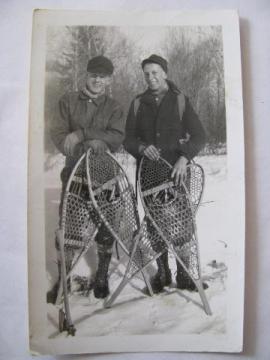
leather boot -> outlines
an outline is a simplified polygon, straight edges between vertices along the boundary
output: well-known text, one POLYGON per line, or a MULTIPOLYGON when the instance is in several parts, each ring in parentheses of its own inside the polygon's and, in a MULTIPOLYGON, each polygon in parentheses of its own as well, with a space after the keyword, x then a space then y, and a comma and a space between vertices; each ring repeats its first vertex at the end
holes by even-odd
POLYGON ((95 297, 98 298, 104 298, 108 296, 109 295, 108 276, 108 271, 111 258, 111 253, 99 252, 98 253, 98 267, 94 283, 94 289, 93 287, 95 297))
POLYGON ((59 280, 57 280, 57 281, 52 288, 52 289, 47 292, 47 303, 55 304, 56 302, 59 286, 59 280))
MULTIPOLYGON (((177 288, 178 288, 182 290, 186 290, 193 291, 197 292, 198 290, 194 283, 189 276, 181 264, 177 261, 177 273, 176 278, 177 288)), ((209 286, 205 283, 202 283, 203 289, 207 289, 208 287, 209 286)))
POLYGON ((168 259, 168 253, 167 251, 161 255, 156 261, 157 261, 158 270, 156 274, 151 280, 151 285, 154 293, 158 293, 162 292, 163 288, 166 286, 170 285, 172 281, 171 272, 169 268, 168 259))

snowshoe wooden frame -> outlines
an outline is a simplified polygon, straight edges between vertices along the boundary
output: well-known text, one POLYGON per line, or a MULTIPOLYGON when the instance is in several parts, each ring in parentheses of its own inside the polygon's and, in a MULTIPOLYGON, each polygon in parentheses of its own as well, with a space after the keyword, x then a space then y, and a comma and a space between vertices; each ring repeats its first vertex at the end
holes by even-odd
POLYGON ((154 294, 147 274, 145 270, 158 256, 145 259, 141 250, 141 245, 146 242, 144 240, 145 229, 141 226, 137 209, 137 205, 133 188, 129 181, 125 172, 115 157, 109 152, 107 152, 97 159, 93 154, 90 148, 86 155, 86 164, 89 192, 92 203, 102 222, 106 227, 122 250, 128 258, 126 269, 122 280, 116 289, 109 297, 105 299, 104 306, 108 308, 112 306, 116 299, 127 284, 132 280, 134 276, 141 274, 150 295, 154 294), (113 208, 114 205, 124 209, 123 220, 114 221, 115 213, 117 213, 117 208, 113 208), (107 172, 108 179, 101 184, 99 180, 95 177, 100 175, 103 171, 107 172), (114 195, 110 200, 112 205, 104 197, 103 193, 107 191, 114 195), (123 231, 120 227, 116 225, 119 221, 129 226, 123 231), (112 178, 110 171, 114 171, 115 174, 112 178), (117 205, 117 200, 120 203, 117 205))
MULTIPOLYGON (((195 285, 198 291, 202 301, 203 307, 207 315, 211 315, 212 313, 204 291, 201 279, 201 272, 199 248, 195 218, 195 215, 202 197, 202 195, 204 184, 204 176, 203 169, 198 165, 192 163, 189 170, 191 171, 191 167, 198 166, 198 170, 202 173, 201 190, 196 194, 191 188, 188 190, 189 185, 181 182, 180 186, 174 185, 170 178, 172 167, 167 161, 161 158, 158 161, 154 162, 144 157, 142 158, 139 166, 138 181, 138 187, 141 200, 146 216, 150 221, 169 251, 171 251, 177 262, 179 262, 195 285), (189 211, 189 217, 191 217, 191 225, 192 229, 189 230, 189 237, 192 230, 192 235, 196 253, 195 255, 197 263, 195 272, 196 276, 187 267, 181 258, 181 249, 177 248, 173 241, 172 230, 168 230, 168 226, 161 221, 161 216, 155 216, 153 210, 150 210, 149 206, 150 202, 148 201, 149 197, 157 198, 160 194, 164 195, 168 190, 171 194, 172 198, 170 206, 170 214, 171 218, 179 216, 178 207, 175 213, 173 213, 173 201, 180 203, 185 200, 185 206, 189 211), (158 181, 156 176, 154 176, 156 184, 153 186, 150 184, 142 184, 142 177, 147 175, 142 175, 143 170, 147 163, 155 168, 156 174, 159 174, 157 169, 159 165, 167 169, 163 175, 162 181, 158 181)), ((176 231, 176 236, 181 237, 181 228, 185 232, 186 223, 183 221, 183 225, 179 222, 180 230, 176 231)), ((172 226, 176 225, 178 221, 172 221, 172 226)), ((149 181, 151 176, 147 176, 149 181)), ((163 210, 159 210, 161 215, 162 211, 163 210)))
POLYGON ((86 183, 86 174, 83 173, 83 164, 85 160, 85 153, 77 162, 70 176, 64 193, 60 218, 60 227, 56 232, 57 242, 59 246, 61 269, 59 287, 56 301, 56 305, 60 305, 59 314, 59 331, 66 331, 71 335, 75 335, 76 330, 72 322, 69 302, 67 282, 78 263, 90 248, 97 234, 100 224, 97 219, 93 223, 91 216, 89 197, 88 191, 88 187, 86 183), (73 259, 71 267, 67 271, 66 252, 74 248, 80 253, 73 259), (64 303, 61 307, 62 294, 64 297, 64 303))

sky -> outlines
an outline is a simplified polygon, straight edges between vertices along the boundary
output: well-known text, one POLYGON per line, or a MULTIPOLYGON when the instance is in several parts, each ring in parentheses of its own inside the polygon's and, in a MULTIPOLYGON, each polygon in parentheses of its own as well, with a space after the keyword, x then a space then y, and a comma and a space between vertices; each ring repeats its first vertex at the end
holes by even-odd
MULTIPOLYGON (((164 52, 163 45, 167 35, 169 29, 173 27, 157 26, 142 27, 136 26, 131 26, 129 27, 119 27, 119 30, 123 33, 130 39, 134 41, 141 49, 141 60, 144 58, 149 56, 153 53, 157 53, 162 56, 166 57, 166 53, 164 52)), ((212 28, 208 26, 201 27, 187 26, 180 27, 180 26, 176 28, 183 30, 193 44, 197 44, 196 43, 211 34, 212 28)))

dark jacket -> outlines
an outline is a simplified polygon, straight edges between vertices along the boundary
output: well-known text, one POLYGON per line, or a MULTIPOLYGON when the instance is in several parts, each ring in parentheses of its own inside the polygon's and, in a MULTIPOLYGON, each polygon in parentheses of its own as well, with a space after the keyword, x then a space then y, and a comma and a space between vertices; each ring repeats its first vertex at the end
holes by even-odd
POLYGON ((150 90, 146 90, 142 95, 139 95, 140 105, 135 116, 134 105, 134 100, 132 103, 129 110, 126 127, 126 137, 124 143, 125 147, 135 158, 140 159, 139 148, 140 144, 147 145, 154 145, 161 150, 161 156, 173 165, 182 154, 190 160, 202 149, 205 144, 205 132, 201 123, 188 98, 185 97, 185 105, 182 119, 180 122, 179 110, 179 106, 177 98, 180 92, 173 83, 169 82, 169 89, 158 106, 156 101, 150 90), (180 139, 186 139, 180 143, 180 139))
MULTIPOLYGON (((67 93, 60 99, 54 120, 51 126, 51 137, 53 142, 60 152, 65 155, 64 145, 66 136, 75 131, 82 141, 96 139, 103 140, 107 144, 111 151, 116 151, 123 142, 124 136, 125 121, 123 111, 119 104, 114 100, 106 95, 103 95, 96 99, 91 99, 81 91, 77 92, 71 92, 67 93)), ((72 167, 77 159, 66 157, 66 167, 72 167)))

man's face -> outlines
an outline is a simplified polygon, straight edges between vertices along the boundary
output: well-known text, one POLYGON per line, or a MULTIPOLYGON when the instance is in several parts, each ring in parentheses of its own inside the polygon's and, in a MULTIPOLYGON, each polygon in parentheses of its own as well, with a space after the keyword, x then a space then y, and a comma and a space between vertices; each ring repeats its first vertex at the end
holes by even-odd
POLYGON ((166 85, 167 74, 164 71, 160 65, 153 63, 149 63, 144 66, 143 70, 145 79, 148 86, 151 90, 158 90, 164 88, 166 85))
POLYGON ((110 84, 111 79, 112 78, 108 75, 97 73, 92 73, 88 72, 87 75, 86 82, 86 86, 88 90, 92 93, 97 95, 102 94, 105 92, 105 88, 110 84))

